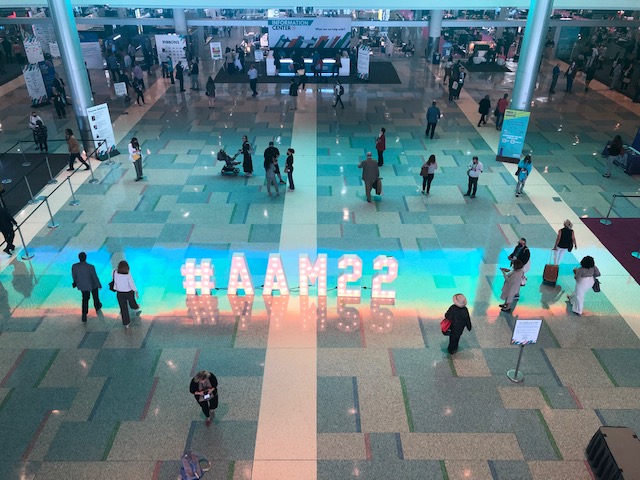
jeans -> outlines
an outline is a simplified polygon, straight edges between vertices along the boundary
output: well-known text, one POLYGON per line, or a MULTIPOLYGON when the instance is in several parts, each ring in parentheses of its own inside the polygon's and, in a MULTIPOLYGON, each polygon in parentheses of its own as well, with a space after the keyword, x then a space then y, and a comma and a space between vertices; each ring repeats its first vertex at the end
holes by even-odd
POLYGON ((424 192, 426 187, 426 193, 429 193, 431 184, 434 177, 434 174, 427 174, 427 176, 423 177, 422 190, 424 192))
POLYGON ((250 79, 249 81, 250 87, 252 91, 254 96, 258 94, 257 89, 257 79, 250 79))
POLYGON ((295 188, 292 170, 289 170, 287 174, 288 176, 288 181, 290 190, 294 190, 295 188))
POLYGON ((142 160, 141 158, 133 162, 136 174, 136 179, 141 179, 143 178, 142 165, 142 160))
POLYGON ((478 177, 470 177, 469 175, 468 180, 468 189, 466 194, 469 195, 475 196, 477 191, 478 177))
POLYGON ((522 194, 526 179, 518 179, 516 187, 516 194, 522 194))
POLYGON ((496 129, 501 129, 503 123, 504 117, 504 113, 497 113, 496 116, 496 129))

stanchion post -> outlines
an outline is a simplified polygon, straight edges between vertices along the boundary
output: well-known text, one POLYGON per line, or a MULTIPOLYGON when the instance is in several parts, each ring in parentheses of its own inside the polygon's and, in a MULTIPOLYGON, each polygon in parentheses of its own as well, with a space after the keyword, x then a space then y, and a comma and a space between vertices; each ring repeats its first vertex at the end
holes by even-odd
POLYGON ((54 218, 48 202, 48 197, 45 197, 45 201, 48 212, 50 216, 50 222, 46 225, 50 228, 57 228, 60 224, 54 220, 54 218))
POLYGON ((114 165, 115 162, 111 159, 109 146, 106 140, 104 142, 106 147, 106 151, 108 159, 105 163, 106 165, 110 165, 108 166, 114 165))
POLYGON ((20 237, 22 245, 23 245, 23 252, 21 256, 22 260, 29 260, 33 258, 35 254, 29 252, 25 243, 24 238, 21 232, 20 226, 16 227, 20 237))
POLYGON ((72 206, 76 206, 80 204, 80 201, 75 198, 75 194, 71 183, 71 177, 70 175, 67 179, 69 183, 70 188, 72 197, 72 201, 69 202, 69 205, 72 206))
POLYGON ((510 370, 507 372, 507 376, 511 381, 515 383, 519 383, 523 381, 524 375, 519 371, 519 367, 521 360, 524 348, 524 344, 521 344, 517 362, 515 370, 510 370))
POLYGON ((34 198, 27 176, 25 176, 24 179, 27 186, 29 192, 30 198, 27 203, 30 205, 38 204, 41 200, 42 202, 43 197, 34 198))
POLYGON ((22 167, 28 167, 32 164, 26 160, 26 155, 25 157, 24 149, 23 148, 19 148, 20 153, 21 152, 23 159, 22 167))
POLYGON ((93 166, 92 168, 90 157, 87 157, 87 161, 89 165, 90 169, 91 179, 87 182, 90 184, 94 184, 99 183, 99 180, 96 179, 94 175, 93 166))
POLYGON ((47 166, 48 171, 50 178, 51 179, 47 181, 47 184, 51 185, 53 184, 57 184, 58 182, 55 178, 54 180, 52 173, 48 157, 48 155, 46 155, 45 158, 45 162, 47 166))
POLYGON ((613 194, 613 198, 610 207, 606 216, 606 218, 602 219, 600 219, 600 223, 607 226, 612 224, 611 220, 609 218, 614 203, 617 196, 616 194, 613 194))

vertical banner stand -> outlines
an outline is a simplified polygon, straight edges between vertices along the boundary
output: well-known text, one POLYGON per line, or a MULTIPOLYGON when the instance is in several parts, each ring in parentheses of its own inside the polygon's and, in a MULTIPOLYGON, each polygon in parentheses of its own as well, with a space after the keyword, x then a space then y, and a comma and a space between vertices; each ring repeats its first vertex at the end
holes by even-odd
POLYGON ((507 376, 511 381, 515 383, 521 383, 524 379, 524 375, 519 369, 520 364, 522 356, 524 349, 524 343, 520 347, 518 358, 515 369, 507 371, 507 376))
POLYGON ((536 319, 532 320, 517 320, 512 334, 511 345, 515 344, 520 346, 520 349, 517 362, 515 369, 508 371, 506 375, 513 383, 521 383, 524 379, 524 375, 519 369, 525 345, 533 344, 537 343, 537 340, 542 323, 542 319, 536 319))

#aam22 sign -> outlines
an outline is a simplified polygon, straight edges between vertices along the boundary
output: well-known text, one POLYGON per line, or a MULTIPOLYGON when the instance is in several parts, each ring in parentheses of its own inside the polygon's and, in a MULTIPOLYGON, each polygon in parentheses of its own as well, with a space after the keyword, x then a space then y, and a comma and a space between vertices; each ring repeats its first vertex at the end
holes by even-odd
MULTIPOLYGON (((195 259, 187 259, 181 270, 183 285, 187 294, 194 294, 199 290, 202 295, 210 295, 212 289, 215 289, 215 269, 210 259, 204 259, 197 265, 195 259)), ((298 262, 299 284, 299 295, 309 296, 309 284, 317 284, 318 296, 327 296, 327 254, 320 254, 312 265, 308 255, 300 253, 298 262)), ((381 285, 391 283, 398 277, 398 261, 393 257, 381 255, 374 259, 373 267, 376 272, 372 279, 372 298, 395 299, 395 290, 383 290, 381 285)), ((362 275, 363 260, 356 254, 344 254, 338 260, 338 268, 351 270, 338 276, 338 297, 361 297, 361 288, 348 288, 348 284, 358 281, 362 275)), ((244 253, 234 253, 231 262, 227 295, 237 295, 238 290, 243 290, 246 296, 256 293, 244 253)), ((263 290, 263 295, 272 295, 274 290, 278 290, 281 295, 289 295, 289 289, 280 254, 271 253, 267 265, 263 290)))

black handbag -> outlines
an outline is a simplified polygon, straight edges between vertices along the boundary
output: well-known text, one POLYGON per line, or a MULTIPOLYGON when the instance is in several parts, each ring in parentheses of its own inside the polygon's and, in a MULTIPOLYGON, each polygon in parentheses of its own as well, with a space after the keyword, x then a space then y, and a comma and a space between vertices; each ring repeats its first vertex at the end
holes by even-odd
POLYGON ((110 291, 116 292, 115 285, 115 281, 113 276, 114 276, 115 271, 113 272, 112 273, 112 281, 108 283, 110 291))
POLYGON ((594 283, 592 288, 594 292, 601 292, 601 285, 599 280, 595 277, 594 278, 594 283))

